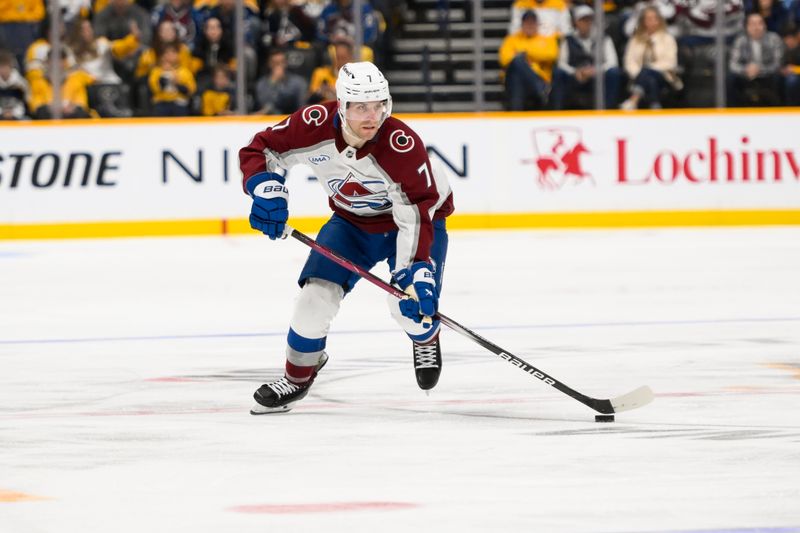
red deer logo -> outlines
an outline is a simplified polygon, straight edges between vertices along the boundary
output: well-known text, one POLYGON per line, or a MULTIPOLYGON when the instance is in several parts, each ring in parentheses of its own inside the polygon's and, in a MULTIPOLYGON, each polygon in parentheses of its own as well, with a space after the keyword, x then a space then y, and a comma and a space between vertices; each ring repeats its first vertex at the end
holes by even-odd
POLYGON ((558 189, 562 187, 571 179, 577 184, 588 178, 594 183, 591 174, 584 172, 581 157, 589 151, 582 141, 581 131, 577 128, 545 128, 532 131, 535 158, 523 159, 522 164, 534 164, 538 170, 537 181, 540 187, 547 189, 558 189))

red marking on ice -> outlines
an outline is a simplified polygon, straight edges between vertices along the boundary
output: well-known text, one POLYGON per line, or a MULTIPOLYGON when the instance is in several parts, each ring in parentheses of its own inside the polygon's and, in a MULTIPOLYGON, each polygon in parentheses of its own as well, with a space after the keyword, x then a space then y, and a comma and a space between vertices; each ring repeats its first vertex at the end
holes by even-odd
POLYGON ((236 506, 228 509, 229 511, 253 514, 294 514, 317 513, 344 512, 355 511, 378 511, 401 510, 414 508, 419 506, 418 504, 405 502, 332 502, 330 503, 288 504, 265 504, 236 506))
POLYGON ((717 396, 735 394, 754 394, 758 395, 789 394, 796 394, 800 393, 800 389, 796 387, 763 387, 741 386, 736 386, 732 387, 726 387, 718 391, 696 392, 677 392, 657 393, 653 395, 656 397, 696 397, 717 396))
MULTIPOLYGON (((466 404, 505 404, 526 403, 536 401, 531 398, 505 398, 483 399, 463 399, 441 400, 430 402, 431 403, 449 405, 466 404)), ((428 403, 426 402, 414 402, 417 403, 428 403)))
POLYGON ((657 393, 653 395, 656 397, 694 397, 715 395, 715 393, 701 392, 674 392, 670 393, 657 393))
POLYGON ((228 413, 245 413, 248 411, 240 405, 236 407, 221 407, 186 409, 166 408, 161 410, 157 409, 117 410, 81 412, 41 412, 37 413, 25 412, 5 414, 0 414, 0 420, 7 419, 25 419, 36 418, 43 419, 56 418, 95 417, 159 416, 192 415, 217 414, 228 413))
MULTIPOLYGON (((196 409, 165 409, 161 410, 155 409, 126 410, 122 411, 92 412, 85 412, 75 414, 81 416, 98 417, 129 416, 162 416, 204 414, 232 413, 243 412, 242 408, 200 408, 196 409)), ((67 413, 65 416, 76 416, 67 413)))
POLYGON ((201 380, 191 378, 173 377, 159 377, 157 378, 150 378, 143 380, 149 382, 196 382, 201 380))

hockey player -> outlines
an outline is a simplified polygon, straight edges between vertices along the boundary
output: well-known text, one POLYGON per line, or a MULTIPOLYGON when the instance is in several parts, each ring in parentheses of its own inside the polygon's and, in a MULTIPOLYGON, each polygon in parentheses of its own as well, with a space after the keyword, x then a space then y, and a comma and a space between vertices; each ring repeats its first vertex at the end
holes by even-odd
MULTIPOLYGON (((391 116, 392 102, 387 81, 377 67, 369 62, 347 63, 339 71, 336 86, 337 101, 305 107, 258 135, 239 152, 244 189, 253 199, 249 224, 274 240, 282 236, 288 216, 289 191, 279 170, 303 163, 312 167, 328 198, 333 214, 320 231, 316 240, 367 270, 386 259, 394 282, 410 296, 402 300, 389 296, 390 311, 412 340, 415 375, 420 389, 432 389, 438 381, 442 366, 438 320, 432 318, 438 307, 448 241, 445 218, 453 212, 452 192, 442 170, 432 165, 423 142, 409 126, 391 116)), ((316 376, 328 359, 325 349, 329 326, 346 294, 352 289, 360 277, 312 250, 299 277, 300 293, 290 320, 284 377, 261 386, 255 393, 252 414, 285 412, 306 395, 316 376)))

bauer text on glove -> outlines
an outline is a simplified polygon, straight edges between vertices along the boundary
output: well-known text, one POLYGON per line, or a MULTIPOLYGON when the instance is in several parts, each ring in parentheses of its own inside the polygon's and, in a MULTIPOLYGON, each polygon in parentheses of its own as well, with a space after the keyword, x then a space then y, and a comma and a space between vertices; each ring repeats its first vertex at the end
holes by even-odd
POLYGON ((431 317, 436 313, 438 306, 438 293, 432 267, 428 262, 416 262, 409 267, 393 272, 393 277, 400 287, 412 298, 400 301, 400 308, 403 315, 417 322, 421 321, 424 316, 431 317))
POLYGON ((249 220, 252 228, 259 230, 273 240, 282 236, 288 217, 288 204, 289 192, 284 183, 285 179, 278 174, 270 172, 264 172, 251 176, 246 183, 247 191, 253 199, 249 220))

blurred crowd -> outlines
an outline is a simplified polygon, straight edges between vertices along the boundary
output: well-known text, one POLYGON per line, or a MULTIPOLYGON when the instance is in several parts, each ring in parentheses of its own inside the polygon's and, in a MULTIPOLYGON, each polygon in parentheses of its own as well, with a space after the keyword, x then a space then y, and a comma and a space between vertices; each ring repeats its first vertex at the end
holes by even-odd
MULTIPOLYGON (((62 73, 59 96, 55 97, 51 75, 51 27, 47 0, 4 0, 0 2, 0 112, 4 119, 51 118, 56 110, 65 118, 146 116, 227 115, 237 111, 236 0, 58 0, 61 16, 59 29, 62 73)), ((305 104, 335 98, 334 84, 339 66, 354 59, 357 40, 352 0, 244 0, 243 55, 246 90, 244 107, 248 113, 271 114, 290 113, 305 104)), ((360 59, 374 60, 384 54, 391 1, 364 1, 360 20, 362 29, 360 59)))
MULTIPOLYGON (((227 115, 238 111, 237 95, 244 93, 243 109, 250 114, 288 114, 305 105, 335 98, 334 83, 340 66, 356 57, 383 65, 391 52, 390 38, 400 25, 401 8, 415 6, 416 0, 364 0, 357 19, 352 0, 244 0, 242 68, 237 65, 236 0, 0 0, 0 119, 46 119, 57 114, 66 118, 148 116, 227 115), (59 34, 61 75, 55 96, 50 35, 59 34), (58 31, 52 32, 49 2, 57 2, 60 15, 58 31), (237 71, 244 72, 244 91, 236 91, 237 71), (361 34, 356 36, 356 20, 360 20, 361 34)), ((511 20, 498 54, 507 110, 594 108, 597 73, 596 59, 599 55, 605 108, 628 110, 692 105, 692 99, 714 85, 717 26, 717 0, 604 0, 604 31, 596 31, 593 0, 516 0, 511 3, 511 20)), ((800 105, 800 0, 722 0, 724 11, 725 80, 728 106, 800 105)), ((450 3, 438 1, 441 10, 450 3)))
MULTIPOLYGON (((499 61, 503 70, 508 110, 592 108, 598 83, 596 59, 599 55, 605 108, 629 110, 692 105, 700 90, 715 86, 715 77, 718 0, 605 0, 604 6, 604 29, 597 32, 592 0, 515 0, 509 31, 499 51, 499 61)), ((728 106, 753 106, 800 105, 800 0, 720 0, 723 4, 722 34, 724 53, 726 100, 728 106)))

